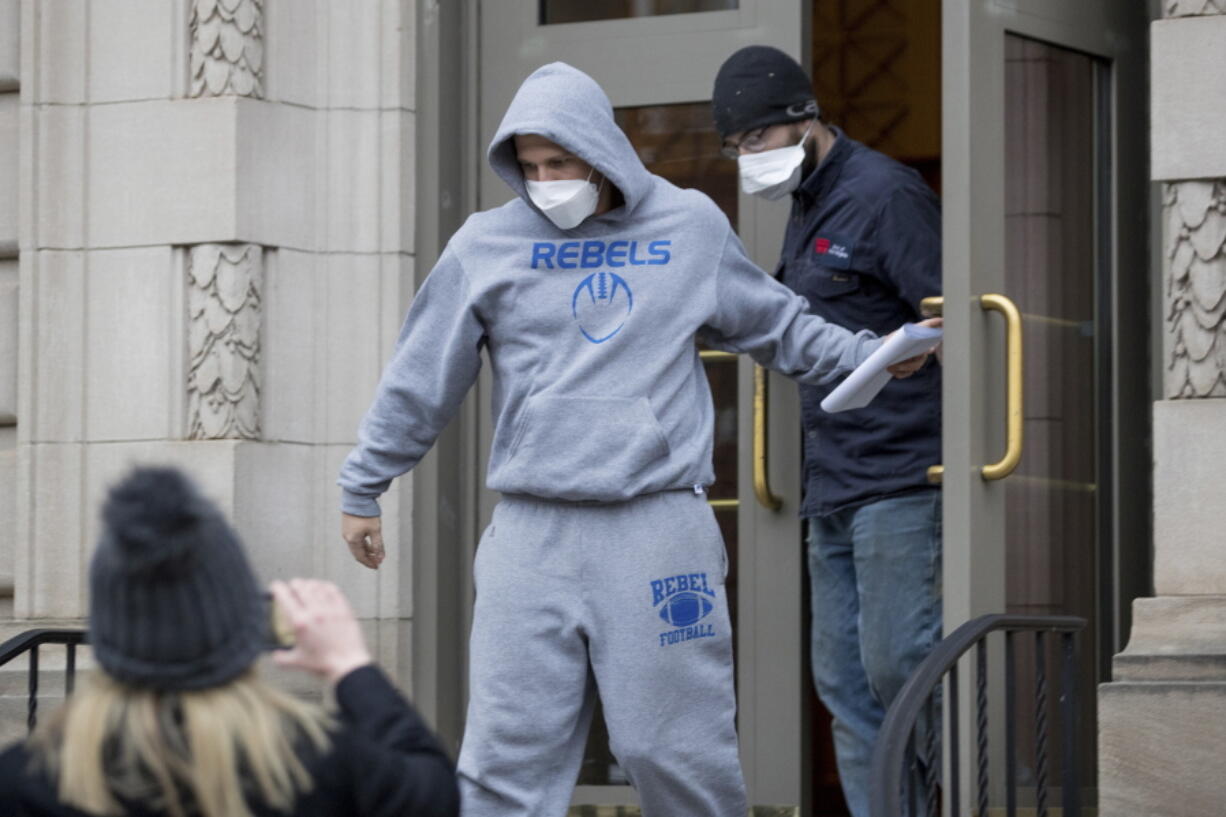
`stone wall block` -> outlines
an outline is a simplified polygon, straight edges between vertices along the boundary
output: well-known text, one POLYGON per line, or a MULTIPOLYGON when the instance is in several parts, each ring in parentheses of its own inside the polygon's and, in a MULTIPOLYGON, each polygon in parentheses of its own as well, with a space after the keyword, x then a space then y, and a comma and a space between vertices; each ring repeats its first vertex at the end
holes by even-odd
POLYGON ((412 622, 406 618, 379 619, 375 624, 370 644, 375 661, 388 672, 395 682, 403 689, 407 690, 412 677, 412 622))
POLYGON ((19 148, 18 144, 19 126, 19 97, 16 92, 0 93, 0 249, 16 247, 18 235, 19 148))
POLYGON ((237 189, 237 239, 266 245, 312 251, 320 244, 316 221, 316 189, 322 189, 317 166, 317 124, 320 114, 298 106, 245 100, 238 100, 236 185, 237 189))
POLYGON ((1172 400, 1155 402, 1153 419, 1154 449, 1154 583, 1156 595, 1226 594, 1226 548, 1222 547, 1220 509, 1226 507, 1226 483, 1221 476, 1222 463, 1226 461, 1226 400, 1172 400))
POLYGON ((87 98, 88 24, 91 6, 89 0, 23 0, 21 11, 25 30, 32 31, 35 45, 30 56, 23 55, 23 61, 33 73, 29 82, 23 80, 23 92, 40 103, 55 104, 82 104, 87 98))
POLYGON ((18 0, 0 0, 0 90, 6 91, 16 89, 20 83, 20 5, 18 0))
POLYGON ((12 586, 15 573, 15 555, 17 543, 17 435, 15 426, 0 427, 0 585, 12 586))
POLYGON ((37 170, 33 183, 35 206, 31 215, 35 246, 63 249, 81 249, 85 243, 85 168, 86 108, 77 106, 48 106, 32 111, 31 116, 37 170))
POLYGON ((86 314, 86 428, 89 441, 165 439, 171 435, 171 393, 181 389, 180 345, 174 332, 182 329, 181 302, 174 300, 172 252, 169 247, 93 251, 88 256, 86 314))
POLYGON ((381 112, 380 137, 381 152, 379 174, 381 180, 379 208, 381 217, 380 250, 384 252, 415 252, 415 197, 404 193, 415 189, 415 113, 397 110, 381 112))
MULTIPOLYGON (((326 140, 324 147, 326 199, 321 202, 326 212, 323 234, 326 250, 370 253, 380 250, 379 234, 382 216, 380 212, 381 192, 384 181, 378 157, 382 156, 380 114, 376 111, 331 110, 326 113, 326 140)), ((389 186, 397 187, 394 178, 386 180, 389 186)))
POLYGON ((1222 746, 1226 745, 1226 682, 1173 683, 1114 683, 1100 686, 1099 755, 1100 759, 1099 810, 1100 817, 1134 817, 1138 815, 1162 815, 1166 817, 1198 817, 1222 812, 1222 746))
POLYGON ((262 385, 260 342, 263 307, 263 249, 256 244, 203 244, 191 247, 187 270, 188 348, 188 436, 192 439, 259 439, 261 431, 260 396, 262 385))
POLYGON ((23 254, 22 267, 23 294, 32 303, 31 340, 30 348, 21 350, 24 358, 31 362, 20 374, 19 391, 33 396, 31 410, 22 425, 23 434, 32 440, 66 442, 84 440, 85 390, 85 326, 85 254, 80 251, 45 251, 23 254))
POLYGON ((265 6, 265 63, 274 68, 267 72, 265 83, 265 99, 314 108, 319 105, 318 81, 326 69, 321 57, 320 14, 316 0, 275 0, 265 6))
POLYGON ((359 3, 338 3, 325 1, 318 6, 326 24, 328 71, 324 77, 326 96, 321 107, 372 110, 379 108, 381 79, 383 67, 381 44, 383 40, 382 27, 387 24, 383 19, 385 0, 371 0, 359 3))
POLYGON ((1129 682, 1154 681, 1219 681, 1226 676, 1226 596, 1195 595, 1140 598, 1134 601, 1132 630, 1126 650, 1114 658, 1113 680, 1129 682))
POLYGON ((265 268, 265 303, 263 349, 265 390, 262 396, 265 440, 310 444, 316 439, 317 415, 323 414, 316 398, 319 376, 317 335, 323 330, 319 324, 318 269, 328 261, 309 253, 284 249, 267 252, 265 268))
POLYGON ((237 107, 234 99, 164 101, 101 106, 90 109, 88 169, 88 209, 90 245, 97 247, 185 244, 230 240, 236 235, 237 168, 235 142, 237 107))
POLYGON ((18 413, 18 326, 19 306, 18 267, 16 259, 0 259, 0 427, 16 423, 18 413))
POLYGON ((28 521, 18 526, 20 540, 28 544, 18 549, 15 595, 15 612, 20 617, 76 618, 83 615, 86 608, 85 566, 90 552, 84 530, 85 520, 96 506, 86 506, 82 494, 85 445, 76 443, 22 446, 31 461, 29 468, 22 468, 20 450, 18 464, 28 489, 18 504, 18 513, 28 515, 28 521))
POLYGON ((382 56, 381 106, 385 109, 396 108, 416 110, 415 84, 416 80, 416 5, 416 0, 380 0, 382 4, 381 42, 382 56))
POLYGON ((382 356, 385 335, 382 325, 380 257, 375 255, 332 254, 322 258, 320 275, 323 297, 317 305, 315 324, 321 328, 324 374, 320 398, 325 408, 324 439, 329 443, 354 444, 359 423, 372 400, 385 360, 382 356))
MULTIPOLYGON (((85 485, 84 505, 90 514, 84 523, 83 537, 89 549, 99 536, 97 513, 109 488, 135 466, 168 465, 183 469, 232 522, 245 545, 254 570, 262 580, 299 576, 321 576, 316 555, 324 534, 320 525, 322 497, 329 487, 319 480, 319 447, 230 440, 208 441, 150 441, 88 446, 84 465, 85 485)), ((351 573, 372 582, 369 572, 353 563, 351 573)), ((329 535, 338 530, 339 516, 327 528, 329 535)))
POLYGON ((306 568, 311 562, 320 534, 316 524, 316 509, 323 489, 314 478, 315 453, 313 446, 246 442, 237 447, 234 465, 234 523, 243 538, 254 569, 263 582, 272 580, 314 575, 306 568))
POLYGON ((1151 26, 1151 173, 1154 180, 1201 179, 1226 177, 1226 140, 1220 137, 1226 130, 1226 65, 1226 13, 1213 16, 1185 17, 1155 21, 1151 26))
POLYGON ((170 98, 181 90, 173 87, 173 80, 178 74, 175 63, 182 51, 174 34, 178 3, 171 3, 164 0, 90 0, 88 42, 88 94, 91 103, 170 98))
MULTIPOLYGON (((126 442, 85 446, 86 450, 82 474, 85 487, 83 500, 86 513, 84 534, 89 554, 100 533, 99 512, 110 488, 134 468, 140 466, 170 466, 182 469, 196 484, 203 494, 216 504, 230 520, 234 520, 239 495, 235 475, 240 441, 163 441, 126 442)), ((87 558, 80 563, 83 570, 87 564, 87 558)))

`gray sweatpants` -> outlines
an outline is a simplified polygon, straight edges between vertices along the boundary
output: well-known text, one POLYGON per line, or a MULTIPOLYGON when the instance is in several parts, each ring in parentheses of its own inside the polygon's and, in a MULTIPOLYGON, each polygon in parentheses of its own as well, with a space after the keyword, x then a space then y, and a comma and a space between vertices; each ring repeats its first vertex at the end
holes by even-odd
POLYGON ((704 495, 679 491, 647 495, 617 504, 578 504, 509 496, 500 502, 480 543, 475 564, 476 601, 470 647, 470 698, 466 730, 458 765, 464 817, 560 817, 566 813, 579 770, 596 694, 600 695, 614 756, 639 794, 645 817, 742 817, 748 811, 737 746, 730 625, 723 584, 727 560, 720 532, 704 495))

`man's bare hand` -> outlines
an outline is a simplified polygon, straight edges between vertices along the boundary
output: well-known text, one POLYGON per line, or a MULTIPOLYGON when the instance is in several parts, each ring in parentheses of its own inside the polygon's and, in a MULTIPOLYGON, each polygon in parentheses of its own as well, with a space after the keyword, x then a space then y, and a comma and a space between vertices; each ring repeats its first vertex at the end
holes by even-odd
POLYGON ((363 517, 342 513, 342 537, 356 560, 366 567, 377 570, 386 556, 381 531, 381 517, 363 517))
MULTIPOLYGON (((903 379, 910 376, 920 369, 927 361, 929 354, 936 352, 939 357, 940 344, 923 354, 898 362, 886 368, 895 378, 903 379)), ((939 328, 943 326, 943 318, 937 317, 921 321, 918 325, 928 327, 939 328)))

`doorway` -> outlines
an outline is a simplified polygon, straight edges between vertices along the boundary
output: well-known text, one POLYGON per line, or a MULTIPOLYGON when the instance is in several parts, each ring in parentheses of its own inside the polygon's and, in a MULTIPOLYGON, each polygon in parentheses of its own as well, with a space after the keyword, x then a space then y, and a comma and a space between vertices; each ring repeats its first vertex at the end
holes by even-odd
MULTIPOLYGON (((450 178, 471 178, 471 198, 439 196, 418 206, 478 209, 501 203, 509 193, 490 177, 481 157, 491 131, 521 79, 543 62, 562 58, 593 75, 610 94, 620 123, 653 171, 707 191, 733 220, 756 263, 774 268, 787 207, 750 199, 736 191, 734 165, 721 163, 706 115, 711 82, 722 59, 746 43, 772 43, 811 66, 817 95, 830 119, 858 139, 916 168, 942 196, 945 210, 947 357, 945 472, 946 620, 951 623, 1018 605, 1059 609, 1058 600, 1038 595, 1046 576, 1091 574, 1093 587, 1060 587, 1064 600, 1093 604, 1097 621, 1088 687, 1109 677, 1109 660, 1127 631, 1129 604, 1147 585, 1148 293, 1143 123, 1145 15, 1112 0, 991 0, 991 9, 929 0, 677 0, 566 3, 559 0, 467 0, 448 55, 464 54, 472 74, 437 93, 438 125, 463 117, 472 137, 455 145, 445 142, 458 128, 440 130, 437 147, 418 160, 419 173, 439 176, 434 188, 419 181, 418 197, 451 187, 450 178), (1020 254, 1009 268, 1010 233, 1039 214, 1007 205, 1008 163, 1036 160, 1005 148, 1009 117, 1030 115, 1006 83, 1006 72, 1023 68, 1032 42, 1090 60, 1091 141, 1092 326, 1086 326, 1083 291, 1076 310, 1026 304, 1024 314, 1057 319, 1037 323, 1030 342, 1086 343, 1081 331, 1092 331, 1090 367, 1116 376, 1096 379, 1090 396, 1096 424, 1070 436, 1092 435, 1093 476, 1083 480, 1085 460, 1050 469, 1028 448, 1016 483, 982 483, 979 472, 1004 446, 1000 329, 976 307, 978 294, 1030 288, 1020 254), (1094 482, 1093 503, 1082 493, 1041 513, 1023 497, 1038 480, 1064 491, 1072 483, 1094 482), (1064 547, 1027 557, 1020 541, 1093 542, 1093 558, 1070 567, 1064 547), (1034 566, 1028 579, 1015 567, 1029 559, 1034 566), (1067 533, 1077 513, 1084 533, 1067 533)), ((844 815, 829 731, 809 682, 802 533, 796 514, 800 472, 796 388, 782 377, 759 378, 748 361, 710 357, 706 361, 719 408, 717 451, 720 477, 712 492, 736 570, 737 676, 743 759, 753 803, 802 806, 801 814, 844 815)), ((415 693, 437 722, 453 719, 446 731, 457 736, 463 712, 469 550, 430 550, 444 524, 479 531, 494 500, 479 487, 489 436, 478 393, 436 458, 445 480, 419 479, 421 497, 415 500, 415 693)), ((635 802, 595 736, 575 803, 621 805, 635 802)), ((419 228, 419 265, 428 265, 436 254, 419 228)), ((1040 146, 1057 149, 1066 131, 1056 127, 1040 146)), ((1059 411, 1085 416, 1081 403, 1059 411)), ((1033 425, 1053 422, 1046 414, 1029 418, 1033 425)), ((1054 91, 1084 93, 1057 81, 1054 91)), ((1082 269, 1083 262, 1066 260, 1063 269, 1082 269)))
MULTIPOLYGON (((842 128, 846 135, 916 170, 940 195, 941 156, 941 0, 810 0, 810 72, 824 121, 842 128)), ((809 678, 805 685, 806 706, 812 714, 809 742, 811 759, 808 765, 814 817, 844 817, 849 814, 842 795, 831 732, 831 719, 809 678)), ((809 596, 806 577, 805 604, 806 651, 809 643, 809 596)))

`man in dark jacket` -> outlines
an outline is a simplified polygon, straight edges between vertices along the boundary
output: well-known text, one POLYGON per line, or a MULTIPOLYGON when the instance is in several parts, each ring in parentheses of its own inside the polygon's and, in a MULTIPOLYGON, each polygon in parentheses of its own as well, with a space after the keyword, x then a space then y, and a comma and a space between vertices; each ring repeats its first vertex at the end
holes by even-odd
MULTIPOLYGON (((834 717, 834 735, 841 780, 852 815, 867 816, 871 754, 884 713, 912 671, 941 637, 941 493, 926 481, 927 467, 940 461, 941 369, 935 360, 911 377, 890 382, 868 407, 835 414, 824 413, 819 404, 835 385, 800 385, 804 440, 804 499, 801 512, 808 520, 808 558, 812 589, 812 661, 816 690, 834 717)), ((777 277, 808 300, 811 312, 853 331, 867 329, 884 334, 904 322, 919 320, 920 299, 941 293, 940 202, 915 171, 855 141, 823 121, 808 78, 799 64, 778 49, 752 45, 733 54, 718 71, 713 94, 714 117, 727 155, 738 160, 743 191, 772 199, 792 195, 792 208, 777 277)))

